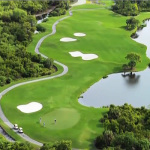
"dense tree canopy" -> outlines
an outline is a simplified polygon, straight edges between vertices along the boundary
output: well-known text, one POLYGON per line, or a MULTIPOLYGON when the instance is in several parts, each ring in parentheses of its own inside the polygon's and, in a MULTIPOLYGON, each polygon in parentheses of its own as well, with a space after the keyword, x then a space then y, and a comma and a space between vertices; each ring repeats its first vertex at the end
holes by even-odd
MULTIPOLYGON (((21 143, 23 142, 9 142, 2 136, 0 136, 0 150, 36 150, 34 149, 38 150, 37 149, 37 146, 36 148, 32 146, 31 145, 31 144, 27 142, 21 143)), ((43 150, 71 150, 72 148, 72 143, 71 141, 67 141, 64 140, 60 141, 54 142, 54 144, 43 144, 43 146, 39 148, 38 149, 43 150)))
POLYGON ((131 105, 125 104, 122 106, 117 106, 111 105, 107 114, 105 114, 103 118, 102 117, 101 122, 103 122, 105 129, 104 133, 96 138, 95 144, 97 148, 101 149, 111 147, 121 150, 124 149, 129 150, 133 149, 140 150, 146 150, 150 149, 150 140, 149 142, 150 136, 150 110, 146 109, 144 108, 146 107, 137 108, 133 108, 131 105))
POLYGON ((126 16, 134 16, 138 15, 141 11, 150 11, 150 0, 115 0, 115 5, 112 6, 112 9, 113 11, 126 16))
POLYGON ((139 9, 137 3, 135 3, 130 0, 115 0, 115 4, 116 5, 112 6, 112 10, 117 13, 127 16, 137 16, 135 15, 139 14, 139 9))
POLYGON ((72 146, 72 142, 70 141, 65 141, 63 140, 59 142, 58 141, 53 144, 45 144, 39 149, 42 150, 71 150, 72 148, 71 144, 72 146))
POLYGON ((23 143, 17 142, 10 142, 6 141, 6 139, 4 137, 0 136, 0 150, 34 150, 34 148, 27 142, 23 143))
POLYGON ((35 14, 45 11, 53 6, 57 6, 55 7, 60 8, 68 9, 69 7, 69 5, 70 1, 68 0, 61 0, 57 1, 53 0, 43 0, 39 1, 33 0, 21 0, 23 1, 17 0, 12 0, 10 1, 1 1, 0 4, 0 10, 3 11, 13 10, 14 9, 19 8, 24 10, 27 11, 28 14, 35 14))

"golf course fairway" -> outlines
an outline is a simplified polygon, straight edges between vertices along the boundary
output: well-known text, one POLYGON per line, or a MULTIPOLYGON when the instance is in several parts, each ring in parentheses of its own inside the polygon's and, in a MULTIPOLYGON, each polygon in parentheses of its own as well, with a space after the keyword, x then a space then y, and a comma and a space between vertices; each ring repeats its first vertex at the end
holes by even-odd
MULTIPOLYGON (((25 134, 38 141, 43 142, 53 142, 57 140, 72 140, 72 146, 75 148, 84 148, 93 149, 94 138, 103 132, 104 128, 100 122, 100 118, 108 111, 108 108, 95 108, 82 106, 78 102, 78 97, 91 85, 102 78, 102 77, 112 73, 121 72, 122 70, 122 65, 127 62, 125 58, 126 54, 131 52, 135 52, 141 55, 142 63, 137 64, 137 71, 142 70, 146 68, 149 60, 146 56, 146 46, 137 43, 130 38, 132 31, 125 31, 126 21, 127 17, 122 16, 114 13, 110 10, 95 4, 86 4, 81 6, 73 7, 72 10, 73 15, 57 24, 57 31, 55 35, 50 36, 44 40, 39 50, 43 54, 68 66, 69 70, 67 74, 58 78, 25 85, 16 88, 4 95, 1 101, 2 110, 11 123, 16 123, 24 129, 25 134), (39 111, 28 114, 22 112, 17 109, 17 105, 24 105, 32 102, 38 102, 44 107, 39 111), (79 51, 85 54, 96 54, 98 58, 91 60, 84 60, 80 57, 73 57, 68 53, 73 51, 79 51), (60 38, 68 37, 77 39, 77 41, 71 42, 61 42, 60 38), (74 33, 85 33, 87 36, 81 37, 74 36, 74 33), (58 120, 55 125, 54 119, 58 120), (41 124, 40 122, 40 118, 42 118, 41 124), (45 122, 45 128, 43 125, 45 122)), ((41 33, 34 36, 33 41, 29 46, 28 51, 33 52, 38 41, 44 34, 51 32, 51 26, 55 21, 64 16, 52 17, 48 19, 50 20, 41 24, 47 28, 46 33, 41 33)), ((141 13, 137 18, 141 21, 150 17, 150 13, 141 13)), ((63 71, 61 67, 58 67, 60 73, 63 71)))

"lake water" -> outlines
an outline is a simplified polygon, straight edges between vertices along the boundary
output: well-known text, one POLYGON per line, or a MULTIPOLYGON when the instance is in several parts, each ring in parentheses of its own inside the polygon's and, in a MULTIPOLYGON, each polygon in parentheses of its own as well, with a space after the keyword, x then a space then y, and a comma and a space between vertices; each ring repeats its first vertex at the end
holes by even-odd
MULTIPOLYGON (((150 84, 150 69, 148 68, 143 71, 137 72, 135 73, 135 77, 132 78, 128 76, 124 77, 123 77, 122 73, 118 73, 109 75, 108 78, 102 79, 90 87, 86 92, 82 94, 83 98, 78 98, 79 103, 85 106, 99 108, 97 107, 108 106, 111 104, 118 105, 122 105, 125 103, 131 104, 132 106, 137 107, 146 106, 144 107, 149 108, 150 104, 150 90, 149 92, 150 84)), ((149 57, 150 59, 150 21, 146 21, 147 26, 140 31, 137 32, 138 36, 139 35, 137 39, 134 39, 134 40, 147 46, 147 57, 149 57)))

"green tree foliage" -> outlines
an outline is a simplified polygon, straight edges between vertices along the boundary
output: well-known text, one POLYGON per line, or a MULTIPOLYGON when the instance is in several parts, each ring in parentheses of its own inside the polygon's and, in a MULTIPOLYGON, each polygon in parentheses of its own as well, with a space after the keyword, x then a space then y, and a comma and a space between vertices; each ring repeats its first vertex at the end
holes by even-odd
POLYGON ((139 10, 138 5, 137 3, 130 0, 115 0, 115 5, 112 6, 112 10, 117 13, 127 16, 135 16, 139 14, 139 10))
POLYGON ((6 141, 5 139, 0 139, 0 150, 33 150, 33 148, 30 144, 26 142, 27 143, 14 142, 14 143, 6 141))
POLYGON ((36 27, 37 31, 44 32, 46 31, 46 28, 39 24, 37 24, 36 27))
POLYGON ((1 10, 10 10, 10 9, 12 10, 17 8, 22 9, 26 11, 27 11, 28 14, 35 14, 45 11, 49 9, 53 6, 55 6, 59 8, 65 9, 69 9, 69 5, 70 1, 68 0, 64 0, 66 1, 62 0, 58 1, 53 0, 51 1, 47 0, 41 1, 29 0, 25 1, 27 0, 22 1, 16 0, 13 0, 9 1, 1 1, 0 3, 1 7, 2 5, 1 10))
POLYGON ((141 11, 150 11, 150 0, 115 0, 115 5, 112 6, 112 10, 117 13, 127 16, 134 16, 138 15, 141 11))
POLYGON ((72 146, 72 142, 70 141, 65 141, 63 140, 59 142, 55 142, 52 146, 52 144, 45 144, 39 149, 42 150, 71 150, 72 148, 71 144, 72 146))
POLYGON ((136 26, 137 28, 139 24, 139 20, 138 20, 133 17, 131 17, 131 18, 126 20, 127 27, 126 25, 127 30, 131 30, 136 28, 136 26))
POLYGON ((104 136, 103 135, 99 135, 96 139, 95 141, 95 145, 98 149, 102 149, 107 146, 105 142, 104 136))
MULTIPOLYGON (((34 150, 38 148, 34 148, 34 147, 30 145, 31 144, 27 142, 21 143, 23 142, 10 142, 6 141, 6 139, 2 136, 0 136, 0 150, 34 150)), ((71 141, 63 140, 59 142, 58 141, 53 144, 43 144, 43 146, 37 149, 43 150, 72 150, 72 143, 71 141)))
POLYGON ((129 59, 128 67, 129 65, 132 70, 134 66, 135 67, 137 62, 141 62, 141 56, 139 54, 135 53, 131 52, 133 53, 126 54, 128 55, 125 57, 128 61, 129 59))
POLYGON ((46 66, 47 59, 46 59, 42 58, 41 55, 34 55, 28 52, 26 52, 25 48, 17 45, 16 50, 9 51, 9 50, 0 49, 0 53, 1 57, 3 63, 0 63, 1 68, 0 73, 0 85, 8 84, 13 80, 24 77, 36 77, 38 76, 51 74, 54 71, 53 66, 53 61, 52 59, 48 59, 50 61, 46 66), (5 77, 7 78, 4 78, 5 77))
POLYGON ((125 104, 122 106, 118 106, 110 105, 110 108, 106 116, 106 113, 102 119, 103 124, 104 122, 105 130, 102 135, 98 136, 95 141, 95 146, 100 149, 110 148, 110 147, 116 150, 120 150, 124 149, 129 150, 135 149, 136 150, 149 150, 150 148, 150 140, 149 142, 150 136, 150 110, 146 109, 144 108, 146 107, 137 108, 133 108, 131 105, 125 104))
POLYGON ((44 62, 44 66, 49 69, 53 66, 53 59, 51 59, 47 58, 44 62))
POLYGON ((144 139, 139 139, 135 137, 133 133, 129 132, 127 132, 124 134, 116 135, 116 136, 113 142, 113 145, 115 145, 119 146, 123 149, 129 150, 133 149, 140 150, 149 150, 150 146, 150 143, 148 139, 142 138, 144 139))
POLYGON ((53 5, 57 5, 56 6, 55 10, 50 13, 49 16, 56 16, 65 15, 66 14, 66 10, 70 9, 69 8, 70 1, 68 0, 64 1, 64 0, 60 1, 51 1, 49 2, 53 5))
POLYGON ((103 134, 104 140, 107 146, 110 146, 112 141, 114 138, 113 132, 109 130, 106 130, 106 132, 105 130, 103 134))

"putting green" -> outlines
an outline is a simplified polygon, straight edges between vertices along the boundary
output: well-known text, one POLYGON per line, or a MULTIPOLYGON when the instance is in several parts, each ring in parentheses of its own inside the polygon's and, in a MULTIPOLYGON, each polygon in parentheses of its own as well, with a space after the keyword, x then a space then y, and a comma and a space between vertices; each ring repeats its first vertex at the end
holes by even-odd
POLYGON ((54 130, 65 129, 73 127, 80 119, 80 115, 77 110, 70 108, 59 108, 61 109, 57 109, 51 112, 46 114, 41 117, 42 118, 41 121, 41 125, 42 127, 44 122, 45 124, 45 128, 53 129, 54 130), (56 123, 55 124, 54 119, 56 119, 56 123))

